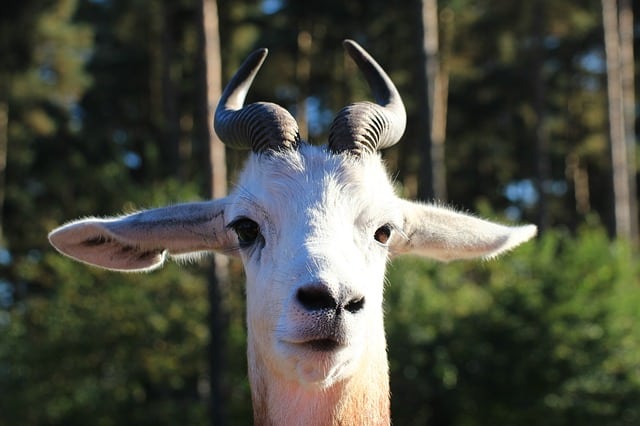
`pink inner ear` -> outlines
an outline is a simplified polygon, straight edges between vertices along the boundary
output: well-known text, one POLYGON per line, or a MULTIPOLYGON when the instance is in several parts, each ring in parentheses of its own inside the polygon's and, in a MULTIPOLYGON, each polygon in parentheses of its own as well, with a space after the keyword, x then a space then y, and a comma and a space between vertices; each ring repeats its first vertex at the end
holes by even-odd
POLYGON ((446 208, 406 201, 400 203, 405 216, 404 231, 406 237, 393 238, 391 249, 394 254, 413 253, 442 261, 447 261, 459 259, 492 258, 512 249, 534 237, 537 233, 537 228, 533 225, 510 227, 451 210, 446 208))
POLYGON ((161 266, 167 255, 182 255, 196 252, 216 250, 226 252, 237 245, 230 231, 225 227, 224 209, 227 204, 226 198, 210 201, 180 204, 141 211, 130 215, 106 219, 90 218, 76 221, 63 226, 50 233, 49 238, 52 245, 62 253, 82 262, 108 269, 123 271, 141 271, 153 269, 161 266))
POLYGON ((143 248, 121 242, 106 229, 104 221, 88 219, 69 224, 55 230, 49 234, 49 241, 60 252, 76 260, 96 266, 108 269, 122 271, 139 271, 150 270, 161 266, 165 258, 164 249, 160 248, 155 249, 143 248))

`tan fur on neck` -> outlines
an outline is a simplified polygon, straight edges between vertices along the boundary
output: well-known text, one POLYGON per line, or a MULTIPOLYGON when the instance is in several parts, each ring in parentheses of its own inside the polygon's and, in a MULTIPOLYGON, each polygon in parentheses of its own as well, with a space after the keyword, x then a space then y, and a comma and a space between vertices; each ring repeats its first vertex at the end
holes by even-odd
POLYGON ((360 366, 354 375, 327 388, 311 385, 305 385, 279 377, 270 377, 264 360, 260 360, 253 348, 249 348, 249 369, 254 411, 254 422, 256 426, 290 426, 294 425, 317 426, 339 426, 390 425, 389 383, 388 366, 383 336, 382 345, 371 345, 361 361, 360 366))

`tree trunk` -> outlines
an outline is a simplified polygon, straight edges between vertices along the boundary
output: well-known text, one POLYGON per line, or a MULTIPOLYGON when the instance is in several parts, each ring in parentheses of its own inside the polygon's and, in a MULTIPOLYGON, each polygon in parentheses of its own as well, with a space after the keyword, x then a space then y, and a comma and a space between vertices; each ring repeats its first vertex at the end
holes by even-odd
POLYGON ((446 128, 448 89, 449 80, 446 71, 441 67, 438 71, 434 83, 434 96, 432 109, 431 130, 431 143, 432 141, 431 154, 433 173, 432 171, 433 181, 434 195, 437 200, 444 202, 447 198, 445 151, 446 128))
POLYGON ((308 92, 309 81, 311 72, 311 62, 310 58, 312 42, 312 36, 310 32, 305 30, 300 30, 297 39, 298 53, 296 68, 296 75, 298 91, 296 121, 298 122, 300 135, 301 139, 309 141, 308 129, 309 131, 306 103, 308 92))
POLYGON ((172 73, 172 65, 175 47, 173 37, 173 22, 172 1, 164 0, 161 5, 162 10, 161 19, 161 30, 158 41, 160 43, 161 59, 162 104, 163 116, 163 121, 160 123, 163 135, 161 152, 164 153, 162 166, 167 174, 181 178, 185 177, 181 169, 182 162, 180 158, 180 131, 178 105, 176 91, 176 85, 172 73))
POLYGON ((543 72, 545 60, 544 39, 546 35, 545 22, 546 4, 545 0, 536 0, 534 6, 533 31, 534 41, 533 52, 532 81, 534 97, 534 108, 535 112, 534 133, 536 156, 536 175, 535 184, 539 197, 536 223, 541 233, 548 229, 550 225, 548 186, 551 181, 551 167, 549 153, 549 138, 546 121, 546 86, 543 72))
MULTIPOLYGON (((209 163, 208 195, 212 198, 221 198, 227 194, 227 176, 225 150, 224 146, 215 133, 213 126, 214 111, 221 94, 221 63, 217 0, 202 0, 201 8, 202 38, 202 62, 203 74, 206 86, 206 96, 203 96, 203 118, 206 122, 206 137, 208 141, 209 163)), ((212 425, 225 425, 227 418, 224 385, 226 334, 228 319, 225 300, 228 281, 228 260, 225 256, 215 255, 209 269, 208 276, 209 325, 210 343, 209 354, 210 394, 209 398, 210 420, 212 425)))
POLYGON ((448 87, 448 77, 442 68, 440 60, 438 14, 437 0, 421 0, 421 23, 423 39, 422 44, 423 62, 421 74, 423 85, 421 116, 426 118, 421 126, 420 133, 423 138, 421 161, 419 174, 418 195, 420 199, 430 199, 434 198, 442 201, 446 200, 446 174, 444 145, 446 126, 446 111, 448 87))
POLYGON ((213 127, 213 117, 217 103, 221 95, 222 78, 220 45, 217 4, 216 0, 203 0, 204 41, 206 74, 208 117, 207 121, 209 133, 210 161, 211 168, 210 185, 210 197, 215 198, 225 197, 227 193, 227 176, 225 147, 216 134, 213 127))
POLYGON ((8 114, 9 110, 8 103, 4 102, 0 102, 0 247, 4 245, 4 223, 3 219, 4 203, 6 195, 6 170, 8 150, 8 114))
POLYGON ((611 150, 614 205, 614 233, 616 237, 636 241, 637 227, 637 218, 632 216, 632 197, 635 201, 635 193, 631 192, 630 178, 635 175, 630 172, 629 145, 626 140, 625 121, 623 102, 623 77, 621 51, 621 41, 616 0, 602 0, 602 10, 606 59, 609 126, 609 134, 611 150))
POLYGON ((620 63, 622 94, 624 132, 627 152, 629 196, 630 233, 629 237, 632 244, 638 246, 638 210, 636 177, 637 173, 636 156, 635 111, 634 59, 633 45, 634 41, 633 28, 634 24, 632 0, 619 0, 619 26, 620 48, 620 63))
POLYGON ((579 215, 584 217, 590 213, 591 209, 589 182, 589 176, 586 167, 581 163, 580 158, 576 153, 571 153, 567 155, 565 162, 566 164, 566 175, 569 180, 573 182, 574 197, 575 205, 575 212, 579 215))

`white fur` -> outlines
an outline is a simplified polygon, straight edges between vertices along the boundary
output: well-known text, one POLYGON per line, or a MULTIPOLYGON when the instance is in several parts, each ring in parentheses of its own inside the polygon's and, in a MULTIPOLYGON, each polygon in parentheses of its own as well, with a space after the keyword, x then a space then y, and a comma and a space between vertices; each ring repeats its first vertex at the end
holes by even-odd
POLYGON ((397 200, 377 155, 358 159, 342 156, 328 155, 323 148, 305 145, 299 152, 264 156, 252 156, 240 180, 238 201, 229 207, 229 219, 248 217, 259 224, 266 241, 264 249, 243 251, 242 256, 247 275, 248 323, 258 341, 258 350, 267 352, 263 357, 273 361, 273 374, 306 383, 327 387, 353 372, 366 345, 367 325, 382 319, 382 292, 384 269, 389 250, 373 239, 375 230, 386 223, 401 223, 402 217, 391 207, 397 200), (296 304, 295 295, 300 287, 315 282, 324 283, 333 293, 351 292, 365 297, 366 308, 362 315, 347 316, 343 325, 349 337, 349 346, 330 356, 315 354, 291 342, 302 342, 316 323, 296 304))
POLYGON ((397 197, 378 154, 366 154, 361 157, 331 154, 325 148, 301 144, 299 150, 251 155, 234 192, 225 199, 150 210, 112 219, 83 219, 54 230, 49 237, 53 245, 63 253, 81 261, 116 270, 147 270, 160 266, 166 256, 203 251, 216 251, 226 254, 240 254, 246 271, 249 375, 251 382, 257 424, 383 424, 389 422, 388 377, 382 307, 385 265, 391 254, 414 253, 440 260, 493 257, 533 237, 535 226, 508 227, 439 207, 406 201, 397 197), (306 309, 297 298, 298 290, 309 285, 318 285, 337 298, 365 301, 359 311, 333 315, 306 309), (240 249, 235 235, 228 225, 241 218, 249 219, 259 224, 262 240, 251 246, 240 249), (308 345, 309 341, 329 335, 341 343, 334 351, 319 351, 308 345), (375 230, 386 225, 393 231, 387 245, 374 240, 375 230))

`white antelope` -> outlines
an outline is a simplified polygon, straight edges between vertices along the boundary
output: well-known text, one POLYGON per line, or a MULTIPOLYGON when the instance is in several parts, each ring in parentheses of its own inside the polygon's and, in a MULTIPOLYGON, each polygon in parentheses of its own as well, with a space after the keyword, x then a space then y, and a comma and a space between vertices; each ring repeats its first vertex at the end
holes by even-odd
POLYGON ((60 252, 82 262, 117 271, 147 271, 161 266, 166 257, 204 251, 240 256, 246 272, 249 377, 256 425, 386 425, 390 423, 388 366, 382 308, 385 265, 390 257, 408 252, 443 261, 472 258, 491 258, 528 240, 536 234, 535 225, 512 227, 500 225, 438 206, 410 202, 397 197, 377 151, 395 144, 403 134, 406 120, 405 109, 395 86, 379 65, 356 43, 348 40, 343 43, 370 85, 377 103, 359 102, 343 108, 334 120, 326 146, 312 146, 300 140, 296 121, 284 108, 268 102, 243 106, 247 91, 266 56, 266 48, 250 54, 226 88, 215 113, 215 130, 228 147, 253 149, 235 190, 226 198, 159 208, 107 219, 90 218, 75 221, 53 230, 48 239, 60 252))

